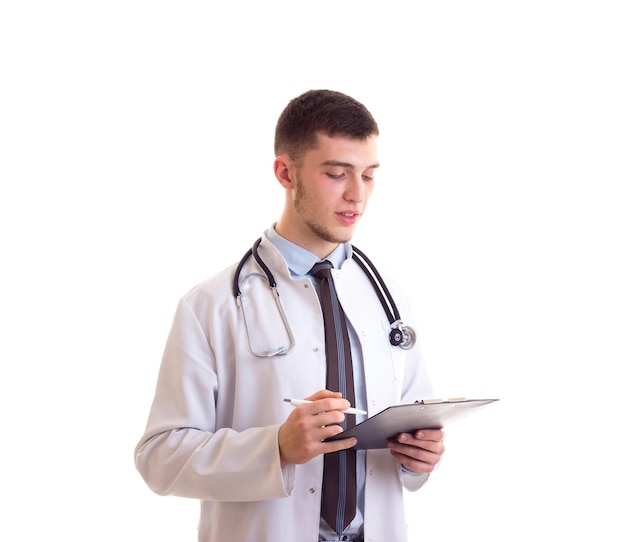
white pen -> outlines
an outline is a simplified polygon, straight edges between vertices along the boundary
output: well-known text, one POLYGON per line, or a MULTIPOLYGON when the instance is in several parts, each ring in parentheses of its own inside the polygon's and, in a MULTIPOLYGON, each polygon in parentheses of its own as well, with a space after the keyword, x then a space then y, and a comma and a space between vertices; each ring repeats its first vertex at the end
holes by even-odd
MULTIPOLYGON (((283 400, 291 404, 292 406, 296 407, 304 404, 308 404, 313 401, 302 399, 298 399, 284 398, 283 400)), ((368 413, 362 410, 351 407, 342 411, 347 414, 362 414, 364 415, 368 413)))

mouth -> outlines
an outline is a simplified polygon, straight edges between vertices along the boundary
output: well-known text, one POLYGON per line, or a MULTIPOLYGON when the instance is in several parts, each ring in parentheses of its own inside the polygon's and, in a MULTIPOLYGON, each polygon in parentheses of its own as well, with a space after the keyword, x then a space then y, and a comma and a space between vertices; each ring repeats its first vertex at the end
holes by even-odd
POLYGON ((345 212, 338 212, 337 215, 344 224, 349 226, 353 226, 360 217, 360 213, 356 212, 347 211, 345 212))

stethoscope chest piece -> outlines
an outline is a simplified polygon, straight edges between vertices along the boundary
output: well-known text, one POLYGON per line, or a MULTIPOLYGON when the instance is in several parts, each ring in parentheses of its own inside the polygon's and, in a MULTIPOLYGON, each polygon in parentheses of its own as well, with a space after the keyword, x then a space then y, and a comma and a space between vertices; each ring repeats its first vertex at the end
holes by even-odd
POLYGON ((405 326, 401 321, 397 321, 392 324, 392 329, 389 335, 389 339, 392 346, 399 346, 403 349, 407 350, 413 347, 416 341, 416 334, 413 328, 409 326, 405 326))

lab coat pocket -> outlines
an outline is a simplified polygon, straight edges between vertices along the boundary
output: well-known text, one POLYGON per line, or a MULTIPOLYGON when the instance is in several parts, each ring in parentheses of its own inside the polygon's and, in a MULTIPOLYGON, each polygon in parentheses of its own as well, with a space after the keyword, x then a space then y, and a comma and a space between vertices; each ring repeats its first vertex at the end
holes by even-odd
MULTIPOLYGON (((398 346, 394 346, 389 342, 387 342, 388 350, 391 364, 393 370, 394 380, 398 382, 402 381, 404 377, 405 357, 406 354, 404 350, 398 346)), ((388 322, 381 322, 381 325, 385 334, 389 334, 390 331, 388 322)))

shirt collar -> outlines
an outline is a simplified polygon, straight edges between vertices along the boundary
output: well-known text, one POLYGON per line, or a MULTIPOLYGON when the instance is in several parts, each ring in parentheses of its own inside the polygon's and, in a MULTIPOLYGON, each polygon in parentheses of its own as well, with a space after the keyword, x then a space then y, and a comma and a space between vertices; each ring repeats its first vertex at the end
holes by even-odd
MULTIPOLYGON (((316 262, 322 261, 315 254, 287 240, 276 232, 275 224, 264 233, 267 238, 278 250, 285 260, 292 276, 301 276, 308 275, 310 270, 316 262)), ((324 259, 332 262, 335 269, 340 269, 343 264, 352 254, 350 243, 342 243, 329 255, 324 259)))

